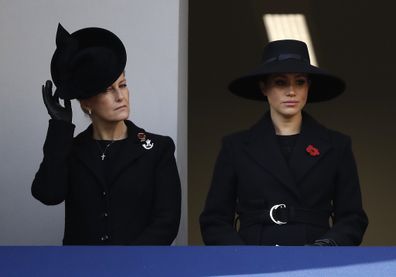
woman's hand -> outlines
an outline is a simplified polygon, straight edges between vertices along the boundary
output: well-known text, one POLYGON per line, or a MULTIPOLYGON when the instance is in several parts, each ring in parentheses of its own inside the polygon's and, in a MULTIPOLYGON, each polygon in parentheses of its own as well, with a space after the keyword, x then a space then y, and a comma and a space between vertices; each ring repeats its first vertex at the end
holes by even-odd
POLYGON ((62 120, 71 123, 72 121, 72 111, 71 104, 70 100, 64 100, 64 107, 60 104, 56 89, 54 94, 52 94, 52 82, 49 80, 47 80, 45 85, 42 86, 42 92, 43 100, 48 112, 52 119, 58 120, 62 120))
POLYGON ((337 244, 334 240, 330 239, 318 239, 320 240, 315 240, 315 242, 311 245, 314 246, 337 246, 337 244))

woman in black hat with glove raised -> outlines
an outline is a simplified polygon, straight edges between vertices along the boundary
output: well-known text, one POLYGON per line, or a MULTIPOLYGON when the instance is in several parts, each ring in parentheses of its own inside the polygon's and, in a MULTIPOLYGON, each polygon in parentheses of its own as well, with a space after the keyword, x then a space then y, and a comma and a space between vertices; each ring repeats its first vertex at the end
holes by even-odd
POLYGON ((177 235, 180 218, 181 195, 180 182, 174 156, 175 146, 171 138, 146 132, 129 121, 129 93, 124 70, 126 63, 126 51, 120 39, 110 31, 99 28, 85 28, 70 34, 59 24, 56 39, 57 48, 51 62, 51 75, 57 89, 52 94, 52 83, 48 80, 42 90, 44 103, 51 118, 44 147, 44 157, 32 185, 32 195, 46 205, 55 205, 65 201, 65 230, 63 244, 68 245, 170 245, 177 235), (74 129, 70 99, 77 99, 85 113, 90 117, 93 124, 73 139, 74 129), (64 106, 60 105, 59 98, 64 99, 64 106))
POLYGON ((210 245, 360 245, 368 222, 367 217, 362 207, 361 193, 357 170, 351 147, 351 141, 348 136, 324 127, 302 110, 307 102, 317 102, 330 100, 343 92, 346 86, 341 79, 317 67, 311 65, 306 44, 295 40, 281 40, 270 42, 264 49, 263 60, 259 66, 249 74, 233 81, 229 87, 231 92, 244 98, 269 102, 269 111, 252 128, 225 137, 216 164, 210 189, 208 193, 204 210, 200 217, 201 230, 204 242, 210 245))

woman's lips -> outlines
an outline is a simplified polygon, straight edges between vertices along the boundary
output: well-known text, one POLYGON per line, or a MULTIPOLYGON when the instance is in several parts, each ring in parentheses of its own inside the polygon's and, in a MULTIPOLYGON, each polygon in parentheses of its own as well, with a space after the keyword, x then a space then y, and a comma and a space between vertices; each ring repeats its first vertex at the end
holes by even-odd
POLYGON ((118 107, 115 109, 113 110, 119 110, 120 109, 127 108, 127 106, 125 105, 118 107))
POLYGON ((282 103, 285 104, 287 106, 294 106, 298 104, 298 101, 286 101, 282 103))

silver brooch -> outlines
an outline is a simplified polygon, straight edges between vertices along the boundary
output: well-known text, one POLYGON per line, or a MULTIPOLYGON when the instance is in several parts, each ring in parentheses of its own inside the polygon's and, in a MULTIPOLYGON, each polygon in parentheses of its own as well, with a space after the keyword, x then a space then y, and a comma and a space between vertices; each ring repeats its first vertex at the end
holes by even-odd
POLYGON ((141 142, 145 142, 141 144, 143 145, 142 146, 147 150, 151 149, 152 147, 153 149, 154 143, 152 143, 150 139, 146 139, 146 134, 144 133, 138 133, 137 136, 140 141, 141 142))
POLYGON ((150 139, 147 139, 144 144, 142 144, 143 147, 148 150, 152 148, 153 148, 154 144, 155 143, 152 143, 150 139))

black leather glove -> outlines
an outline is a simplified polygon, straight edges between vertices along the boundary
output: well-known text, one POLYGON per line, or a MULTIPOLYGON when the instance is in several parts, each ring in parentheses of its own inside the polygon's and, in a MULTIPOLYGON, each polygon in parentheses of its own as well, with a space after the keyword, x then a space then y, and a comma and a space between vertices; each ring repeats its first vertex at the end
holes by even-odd
POLYGON ((43 84, 42 88, 42 92, 43 100, 48 112, 52 119, 58 120, 62 120, 71 123, 72 121, 72 114, 71 101, 69 100, 64 100, 64 107, 60 104, 56 89, 54 94, 52 94, 52 82, 49 80, 47 80, 45 86, 43 84))
POLYGON ((334 240, 330 239, 318 239, 320 240, 315 240, 315 242, 311 245, 314 246, 337 246, 337 244, 334 240))

